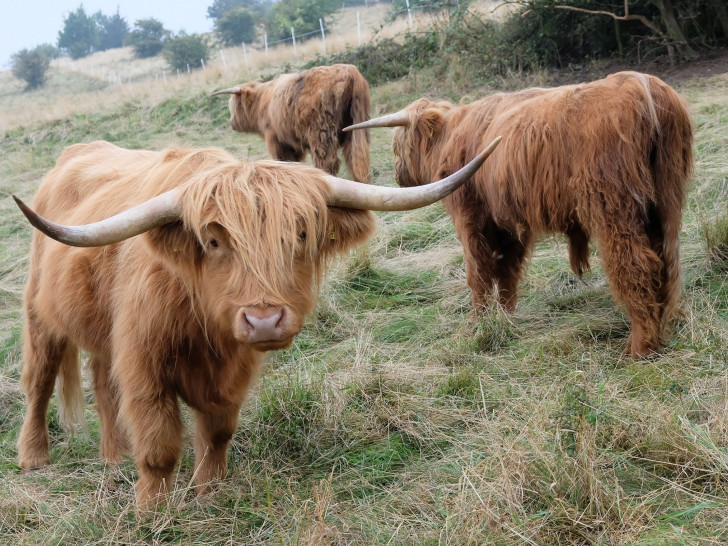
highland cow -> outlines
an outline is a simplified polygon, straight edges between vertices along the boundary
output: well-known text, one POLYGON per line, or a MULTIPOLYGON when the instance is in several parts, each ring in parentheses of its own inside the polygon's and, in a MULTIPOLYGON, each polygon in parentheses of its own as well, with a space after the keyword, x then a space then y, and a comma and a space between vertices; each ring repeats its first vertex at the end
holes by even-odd
POLYGON ((33 211, 15 198, 27 218, 41 231, 33 234, 29 272, 24 299, 23 383, 28 405, 18 444, 20 467, 27 470, 49 464, 49 438, 46 414, 57 378, 60 421, 71 428, 83 417, 79 348, 88 352, 101 428, 101 456, 114 464, 131 446, 139 473, 136 494, 139 506, 153 505, 168 488, 182 447, 183 427, 178 398, 191 406, 196 423, 196 489, 203 493, 211 481, 226 472, 226 453, 245 394, 260 368, 263 352, 288 347, 315 303, 315 287, 328 258, 364 242, 376 226, 371 210, 405 210, 430 204, 456 188, 475 171, 495 146, 491 146, 464 170, 435 185, 435 190, 377 187, 332 177, 313 167, 271 161, 239 162, 222 149, 131 151, 103 142, 75 145, 65 150, 36 193, 33 211))
POLYGON ((594 238, 614 298, 625 306, 632 324, 626 350, 633 358, 646 357, 660 348, 666 323, 676 310, 681 292, 679 241, 683 207, 693 167, 693 126, 684 102, 676 92, 658 78, 634 72, 621 72, 591 83, 546 89, 536 88, 513 93, 498 93, 462 106, 420 99, 401 111, 347 129, 387 126, 396 128, 393 140, 397 183, 405 187, 424 185, 464 164, 491 135, 503 135, 503 141, 492 161, 466 184, 443 201, 464 247, 467 282, 471 289, 473 306, 480 310, 492 293, 507 310, 514 310, 521 272, 539 234, 561 232, 567 237, 571 269, 578 275, 589 268, 589 241, 594 238))
POLYGON ((298 73, 281 75, 265 83, 253 82, 218 91, 211 95, 230 94, 229 107, 231 118, 231 126, 235 131, 257 133, 264 138, 271 158, 286 161, 303 161, 309 149, 315 166, 333 175, 338 173, 340 163, 337 152, 341 147, 349 171, 354 179, 361 182, 370 182, 369 145, 369 132, 343 133, 343 128, 354 123, 359 123, 368 119, 370 100, 368 83, 354 65, 337 64, 315 67, 298 73))

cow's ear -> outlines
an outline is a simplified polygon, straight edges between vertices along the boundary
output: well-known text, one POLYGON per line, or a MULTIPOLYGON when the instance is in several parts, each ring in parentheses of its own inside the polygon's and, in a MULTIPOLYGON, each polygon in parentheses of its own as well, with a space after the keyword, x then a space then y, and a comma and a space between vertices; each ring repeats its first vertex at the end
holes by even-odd
POLYGON ((416 130, 419 136, 419 140, 427 149, 433 140, 439 136, 444 120, 442 113, 436 109, 430 108, 425 110, 424 110, 417 121, 416 130))
POLYGON ((150 252, 164 262, 177 268, 183 266, 192 266, 202 258, 202 249, 194 234, 185 228, 181 221, 179 221, 155 228, 144 234, 145 241, 150 252))
POLYGON ((241 103, 249 108, 256 100, 256 92, 257 83, 250 83, 241 88, 241 103))
POLYGON ((375 230, 376 224, 376 217, 372 212, 334 207, 328 207, 328 218, 327 229, 323 246, 323 253, 331 255, 345 252, 365 242, 375 230))

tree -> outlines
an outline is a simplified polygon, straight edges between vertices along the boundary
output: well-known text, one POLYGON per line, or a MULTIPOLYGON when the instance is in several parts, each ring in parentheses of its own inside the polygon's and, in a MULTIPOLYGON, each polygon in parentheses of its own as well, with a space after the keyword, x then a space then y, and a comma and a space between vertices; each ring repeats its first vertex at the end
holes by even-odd
POLYGON ((110 49, 123 47, 124 41, 129 32, 129 26, 126 20, 120 16, 117 7, 117 13, 109 17, 102 14, 100 11, 94 14, 94 18, 97 23, 100 35, 99 44, 99 49, 104 51, 110 49))
POLYGON ((630 13, 629 0, 624 0, 623 15, 619 15, 611 11, 588 9, 567 5, 555 5, 559 9, 570 10, 589 14, 607 16, 612 18, 616 21, 638 21, 646 27, 652 34, 652 39, 666 47, 671 61, 674 61, 675 51, 683 60, 694 60, 699 57, 687 40, 678 22, 671 0, 648 0, 648 4, 652 5, 658 9, 660 16, 657 21, 651 20, 643 14, 630 13))
MULTIPOLYGON (((680 56, 686 60, 693 60, 697 59, 698 55, 691 47, 686 39, 678 22, 673 9, 671 0, 650 0, 651 3, 657 7, 660 12, 667 36, 672 44, 668 43, 668 50, 672 45, 676 48, 680 56)), ((625 0, 625 10, 628 4, 627 0, 625 0)), ((672 53, 670 49, 670 55, 672 58, 672 53)))
POLYGON ((220 18, 215 21, 214 26, 216 31, 219 36, 222 43, 227 46, 239 45, 242 42, 250 42, 256 39, 255 17, 249 8, 237 8, 228 12, 220 18))
POLYGON ((201 68, 201 61, 207 61, 210 56, 210 48, 205 38, 196 34, 191 35, 181 34, 172 38, 168 38, 165 42, 163 52, 163 56, 172 69, 185 70, 188 66, 191 68, 201 68))
POLYGON ((341 6, 339 0, 281 0, 272 6, 267 24, 269 37, 278 40, 290 39, 292 26, 294 28, 297 36, 314 32, 319 29, 319 19, 325 20, 341 6))
POLYGON ((228 12, 238 8, 248 7, 250 3, 248 0, 215 0, 207 9, 207 18, 216 20, 221 18, 228 12))
POLYGON ((41 52, 47 56, 51 60, 61 57, 61 52, 58 48, 53 45, 49 43, 45 43, 36 47, 35 50, 41 52))
POLYGON ((132 47, 137 58, 143 58, 152 57, 160 53, 164 46, 164 42, 169 36, 169 31, 164 28, 161 22, 153 18, 137 20, 133 29, 127 36, 125 40, 125 44, 132 47))
POLYGON ((12 72, 14 76, 25 81, 27 85, 26 89, 33 89, 42 86, 46 80, 46 74, 50 64, 50 58, 44 51, 44 46, 39 46, 32 50, 24 49, 12 55, 11 60, 12 72))
POLYGON ((207 8, 207 18, 217 20, 223 18, 227 13, 240 8, 246 8, 250 10, 256 18, 260 18, 264 16, 268 8, 271 4, 271 0, 216 0, 207 8))
POLYGON ((97 24, 93 17, 87 15, 81 4, 78 9, 74 12, 69 13, 64 20, 64 25, 63 30, 59 32, 58 41, 58 47, 66 51, 74 60, 88 55, 97 49, 99 44, 99 32, 97 24))

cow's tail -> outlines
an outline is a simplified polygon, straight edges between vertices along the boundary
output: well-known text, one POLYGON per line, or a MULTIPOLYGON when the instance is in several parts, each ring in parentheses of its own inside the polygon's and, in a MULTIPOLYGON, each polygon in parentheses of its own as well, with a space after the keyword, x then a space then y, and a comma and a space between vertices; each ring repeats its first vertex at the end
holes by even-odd
MULTIPOLYGON (((370 134, 369 129, 351 131, 352 138, 349 155, 346 159, 349 167, 355 180, 362 182, 370 182, 371 178, 370 171, 370 158, 369 154, 370 134)), ((357 72, 354 76, 352 95, 350 106, 350 114, 353 125, 369 120, 370 101, 369 86, 366 80, 357 72)))
POLYGON ((81 369, 78 348, 69 342, 63 354, 56 381, 58 416, 61 425, 72 433, 78 430, 86 430, 86 424, 84 414, 84 405, 83 390, 81 378, 81 369))
POLYGON ((663 324, 671 318, 677 310, 682 290, 682 280, 679 256, 680 248, 679 237, 682 221, 682 210, 686 201, 686 194, 693 175, 694 162, 693 151, 693 125, 684 100, 669 86, 657 78, 641 75, 648 94, 648 115, 653 119, 653 146, 651 152, 655 186, 657 215, 663 236, 662 247, 662 255, 664 266, 662 290, 663 311, 662 318, 663 324))

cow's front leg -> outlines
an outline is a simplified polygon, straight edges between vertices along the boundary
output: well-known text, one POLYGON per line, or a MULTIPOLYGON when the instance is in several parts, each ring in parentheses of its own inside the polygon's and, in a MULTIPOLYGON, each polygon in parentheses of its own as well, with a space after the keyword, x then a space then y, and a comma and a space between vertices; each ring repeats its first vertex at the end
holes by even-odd
POLYGON ((196 426, 195 450, 196 454, 195 473, 195 489, 198 494, 205 494, 209 492, 213 483, 218 479, 224 477, 227 467, 227 450, 231 439, 237 425, 240 405, 231 405, 221 412, 217 413, 209 413, 195 412, 196 426))
POLYGON ((174 397, 162 395, 159 399, 143 399, 135 398, 131 403, 135 408, 127 407, 132 425, 132 435, 134 439, 134 455, 139 474, 139 478, 135 486, 137 505, 140 509, 151 507, 164 500, 172 485, 173 470, 179 458, 182 443, 183 429, 178 405, 174 397))
POLYGON ((150 363, 149 352, 145 357, 135 358, 129 355, 118 359, 114 366, 115 377, 119 386, 120 394, 120 414, 132 439, 134 456, 139 475, 135 488, 138 508, 149 508, 163 501, 166 494, 171 489, 173 470, 180 456, 183 433, 183 427, 176 395, 170 378, 160 377, 166 367, 154 361, 153 356, 150 363))
POLYGON ((306 150, 297 149, 279 141, 274 134, 266 134, 265 139, 269 154, 276 160, 292 162, 302 162, 305 158, 306 150))
POLYGON ((472 303, 475 313, 481 312, 488 306, 495 283, 495 258, 493 251, 484 235, 481 223, 482 218, 471 218, 468 214, 452 215, 457 234, 463 246, 466 275, 466 280, 471 292, 472 303))
POLYGON ((522 273, 523 263, 530 249, 532 237, 526 230, 517 235, 495 224, 492 220, 479 218, 477 222, 468 223, 462 222, 458 230, 458 235, 463 243, 466 266, 466 278, 472 292, 472 300, 475 311, 481 311, 490 304, 490 297, 495 293, 497 303, 508 311, 514 311, 517 302, 518 286, 522 273))

